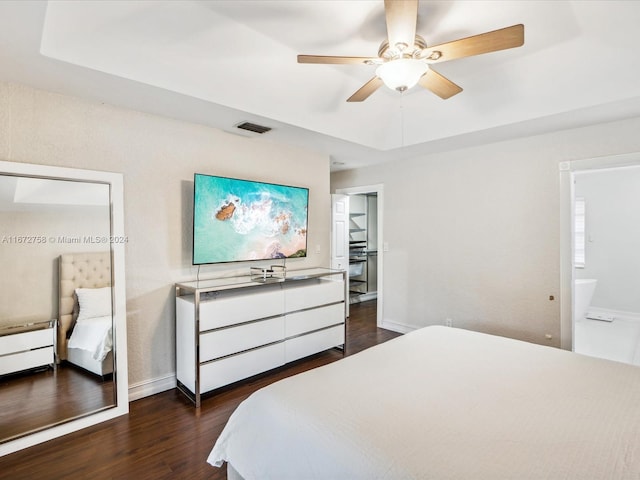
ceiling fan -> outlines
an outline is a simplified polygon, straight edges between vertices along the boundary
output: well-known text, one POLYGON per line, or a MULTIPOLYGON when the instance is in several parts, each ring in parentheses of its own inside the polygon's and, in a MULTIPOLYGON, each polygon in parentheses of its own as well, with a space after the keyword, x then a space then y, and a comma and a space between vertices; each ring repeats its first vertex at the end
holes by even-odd
POLYGON ((415 33, 417 21, 418 0, 384 0, 387 31, 387 38, 380 46, 377 57, 298 55, 298 63, 329 64, 354 64, 377 65, 376 75, 352 95, 346 102, 359 102, 364 100, 384 84, 391 88, 402 92, 417 84, 431 91, 440 97, 446 99, 461 92, 462 88, 434 70, 431 65, 447 61, 521 46, 524 42, 524 26, 519 24, 493 31, 429 47, 423 38, 415 33))

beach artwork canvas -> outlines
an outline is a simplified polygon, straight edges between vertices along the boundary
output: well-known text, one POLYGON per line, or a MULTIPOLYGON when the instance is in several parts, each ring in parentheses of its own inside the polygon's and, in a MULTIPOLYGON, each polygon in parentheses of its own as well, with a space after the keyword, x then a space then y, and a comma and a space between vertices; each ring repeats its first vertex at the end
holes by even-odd
POLYGON ((308 201, 309 193, 307 188, 289 186, 199 174, 195 174, 194 181, 193 249, 193 264, 202 264, 270 259, 280 259, 306 256, 307 244, 308 201))

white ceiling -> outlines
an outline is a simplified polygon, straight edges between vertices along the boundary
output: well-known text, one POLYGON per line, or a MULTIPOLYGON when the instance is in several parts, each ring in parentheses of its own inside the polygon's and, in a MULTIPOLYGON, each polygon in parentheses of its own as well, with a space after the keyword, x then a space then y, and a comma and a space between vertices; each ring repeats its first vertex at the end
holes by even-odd
POLYGON ((0 2, 0 79, 235 131, 234 125, 246 120, 273 127, 273 131, 262 136, 330 154, 335 169, 356 167, 409 156, 640 115, 640 1, 421 1, 417 32, 432 45, 521 23, 525 25, 524 47, 438 64, 437 70, 462 87, 465 91, 445 101, 419 86, 403 94, 382 87, 363 103, 346 103, 347 98, 374 75, 375 67, 354 65, 313 65, 296 63, 296 54, 375 56, 386 35, 383 0, 177 1, 6 1, 0 2))
POLYGON ((0 175, 0 211, 26 211, 30 212, 45 211, 47 207, 73 206, 92 207, 109 207, 109 185, 105 184, 38 178, 25 177, 6 175, 0 175))

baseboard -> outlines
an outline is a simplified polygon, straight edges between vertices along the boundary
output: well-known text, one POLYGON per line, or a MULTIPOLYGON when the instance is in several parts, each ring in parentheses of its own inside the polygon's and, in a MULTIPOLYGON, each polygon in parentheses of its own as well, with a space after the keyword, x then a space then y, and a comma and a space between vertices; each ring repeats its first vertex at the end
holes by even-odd
POLYGON ((597 307, 589 307, 588 312, 589 313, 606 314, 611 315, 617 318, 622 318, 635 321, 640 321, 640 313, 635 312, 621 311, 614 310, 597 307))
POLYGON ((174 373, 166 376, 148 380, 131 385, 130 385, 128 390, 129 402, 159 393, 172 389, 176 387, 176 377, 174 373))
POLYGON ((403 334, 408 333, 417 329, 421 327, 417 327, 399 323, 387 320, 383 320, 380 325, 380 328, 382 328, 403 334))

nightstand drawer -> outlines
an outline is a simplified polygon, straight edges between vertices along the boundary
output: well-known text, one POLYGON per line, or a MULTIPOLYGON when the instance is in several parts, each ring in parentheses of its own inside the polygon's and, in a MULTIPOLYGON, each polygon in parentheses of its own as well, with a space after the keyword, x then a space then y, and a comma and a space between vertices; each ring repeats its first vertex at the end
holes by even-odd
POLYGON ((20 352, 26 351, 46 346, 52 346, 54 341, 52 328, 51 328, 37 330, 1 336, 0 337, 0 356, 20 352))
POLYGON ((53 350, 53 346, 33 350, 25 351, 9 355, 0 356, 0 375, 3 375, 46 365, 53 364, 54 360, 53 350))

